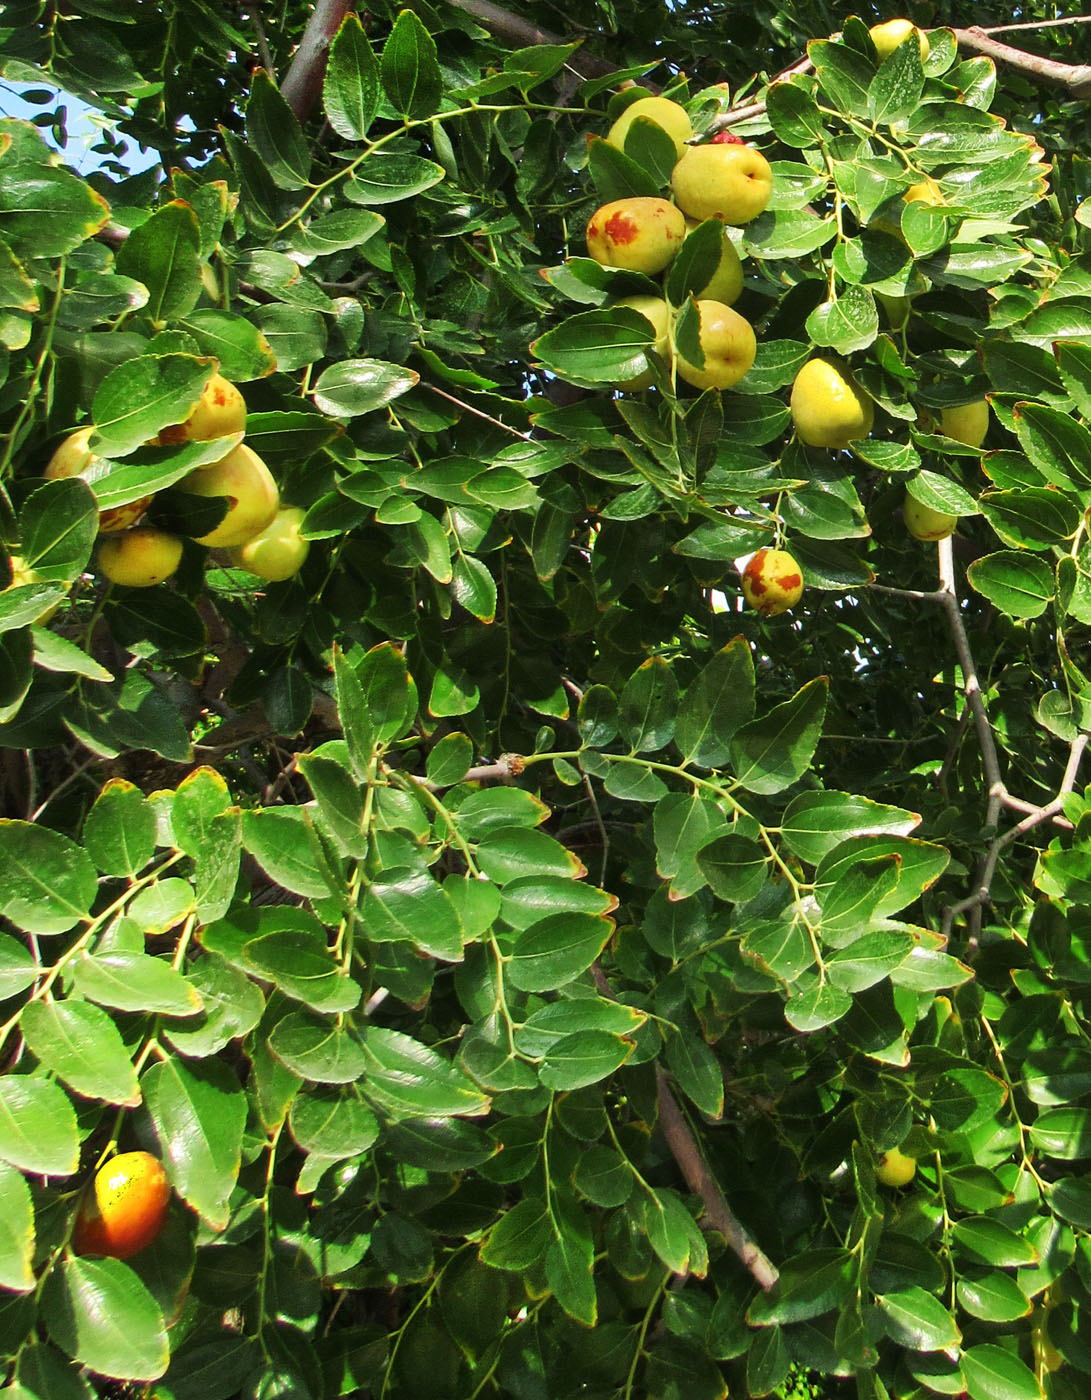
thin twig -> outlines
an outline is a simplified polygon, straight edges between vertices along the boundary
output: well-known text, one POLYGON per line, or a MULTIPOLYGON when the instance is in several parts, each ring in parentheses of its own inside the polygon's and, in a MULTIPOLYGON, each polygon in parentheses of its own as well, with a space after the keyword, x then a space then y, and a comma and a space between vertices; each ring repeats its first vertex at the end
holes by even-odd
POLYGON ((259 9, 255 6, 249 10, 249 17, 254 29, 257 48, 262 65, 270 79, 275 83, 276 77, 272 56, 259 9))
POLYGON ((706 1222, 718 1232, 764 1291, 774 1288, 779 1278, 778 1270, 763 1252, 751 1239, 730 1208, 717 1181, 702 1154, 696 1139, 684 1117, 663 1070, 656 1066, 659 1122, 669 1147, 690 1188, 704 1203, 706 1222))
POLYGON ((529 440, 532 435, 528 432, 522 432, 517 429, 463 401, 432 384, 424 383, 421 387, 425 388, 467 412, 523 440, 529 440))

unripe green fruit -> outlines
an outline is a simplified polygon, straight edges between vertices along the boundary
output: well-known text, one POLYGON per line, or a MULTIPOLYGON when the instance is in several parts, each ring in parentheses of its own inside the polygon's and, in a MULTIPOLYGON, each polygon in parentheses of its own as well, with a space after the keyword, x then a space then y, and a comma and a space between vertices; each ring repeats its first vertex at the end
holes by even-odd
MULTIPOLYGON (((655 334, 653 350, 665 359, 670 358, 669 329, 670 311, 664 298, 638 295, 620 300, 615 304, 620 307, 627 307, 638 311, 653 327, 655 334)), ((616 382, 616 388, 628 391, 638 391, 649 387, 654 381, 653 371, 649 368, 630 379, 616 382)))
POLYGON ((183 543, 178 537, 152 526, 139 526, 109 535, 99 545, 98 564, 103 574, 114 583, 130 587, 150 587, 162 582, 176 571, 182 559, 183 543))
POLYGON ((278 489, 275 481, 262 459, 245 444, 241 444, 218 462, 194 470, 179 483, 179 490, 208 497, 226 497, 229 503, 228 513, 214 529, 199 538, 197 542, 210 547, 230 547, 243 544, 264 529, 275 516, 279 503, 278 489))
POLYGON ((710 143, 697 146, 688 146, 671 174, 671 185, 678 205, 685 215, 700 222, 715 216, 732 225, 745 224, 760 215, 768 205, 772 192, 772 171, 765 157, 755 149, 744 145, 710 143))
POLYGON ((903 516, 906 528, 912 537, 921 541, 937 541, 948 538, 953 532, 957 523, 958 517, 932 509, 907 493, 903 509, 903 516))
POLYGON ((877 1180, 884 1185, 894 1187, 906 1186, 916 1173, 916 1160, 902 1152, 897 1148, 893 1148, 882 1155, 876 1170, 877 1180))
POLYGON ((685 143, 693 134, 693 128, 688 115, 683 107, 670 99, 656 96, 651 96, 637 100, 627 107, 612 125, 606 139, 613 146, 623 151, 630 126, 638 118, 650 119, 673 139, 679 158, 685 149, 685 143))
POLYGON ((793 384, 790 403, 797 435, 806 445, 844 450, 853 441, 866 437, 871 430, 874 412, 872 400, 861 390, 845 363, 835 357, 817 357, 808 361, 799 372, 793 384))
POLYGON ((310 547, 309 542, 301 537, 300 528, 305 512, 300 507, 290 506, 279 509, 272 521, 259 533, 243 544, 230 550, 230 556, 233 563, 268 581, 284 581, 298 573, 306 558, 310 547))
POLYGON ((883 23, 872 26, 869 32, 880 60, 884 60, 913 33, 917 33, 922 61, 928 57, 930 50, 928 37, 907 19, 896 18, 883 23))
POLYGON ((981 447, 988 432, 989 420, 989 406, 984 398, 969 403, 945 407, 940 413, 940 429, 943 435, 972 447, 981 447))
POLYGON ((679 352, 677 356, 677 372, 684 381, 700 390, 712 387, 723 389, 732 387, 749 371, 756 356, 756 337, 750 323, 728 306, 713 300, 698 300, 696 304, 700 319, 699 338, 705 361, 702 369, 685 360, 679 352))

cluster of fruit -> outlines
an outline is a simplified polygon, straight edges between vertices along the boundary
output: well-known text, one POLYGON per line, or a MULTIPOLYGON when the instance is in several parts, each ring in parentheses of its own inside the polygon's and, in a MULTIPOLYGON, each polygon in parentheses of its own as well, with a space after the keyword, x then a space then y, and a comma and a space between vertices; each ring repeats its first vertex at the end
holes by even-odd
MULTIPOLYGON (((767 208, 773 191, 773 170, 763 155, 726 131, 693 145, 694 130, 682 105, 663 97, 639 97, 627 105, 608 131, 607 142, 624 153, 635 123, 650 122, 672 139, 678 157, 670 176, 671 199, 637 195, 612 201, 595 210, 585 230, 588 252, 600 265, 652 275, 666 273, 692 231, 710 218, 735 227, 749 223, 767 208)), ((755 361, 758 343, 752 325, 732 308, 743 288, 743 269, 735 245, 725 227, 719 264, 709 282, 695 294, 703 367, 689 362, 675 344, 676 314, 665 297, 632 296, 613 303, 639 312, 655 332, 652 349, 682 381, 698 389, 728 389, 739 383, 755 361)), ((831 353, 811 357, 798 372, 789 394, 792 423, 798 440, 808 446, 840 452, 870 434, 875 406, 842 359, 831 353)), ((800 567, 786 550, 760 549, 742 570, 742 592, 748 604, 769 617, 786 611, 803 595, 800 567)), ((981 446, 988 427, 988 407, 984 399, 944 409, 933 426, 923 414, 920 425, 972 446, 981 446)), ((958 520, 907 496, 903 515, 908 531, 919 540, 939 540, 951 534, 958 520)), ((914 35, 924 60, 930 51, 927 36, 905 19, 874 26, 869 32, 881 61, 914 35)), ((904 202, 942 203, 942 192, 928 176, 905 192, 904 202)), ((651 387, 655 376, 651 369, 614 385, 621 391, 638 391, 651 387)), ((908 298, 883 298, 892 325, 908 318, 908 298)))
MULTIPOLYGON (((270 582, 292 577, 302 565, 309 546, 299 533, 304 513, 299 507, 281 506, 277 484, 264 461, 243 442, 216 462, 195 469, 177 483, 176 489, 194 495, 225 500, 228 506, 222 520, 195 542, 208 547, 226 549, 232 563, 270 582)), ((148 587, 162 582, 177 570, 184 554, 182 538, 153 524, 137 524, 152 504, 153 496, 145 496, 131 503, 101 511, 99 521, 98 570, 111 582, 130 587, 148 587)), ((214 372, 194 409, 183 422, 162 429, 156 441, 161 445, 210 440, 246 431, 246 404, 238 388, 220 374, 214 372)), ((110 464, 93 453, 88 445, 95 428, 87 425, 68 436, 55 451, 43 472, 47 480, 79 476, 92 486, 109 474, 110 464)))

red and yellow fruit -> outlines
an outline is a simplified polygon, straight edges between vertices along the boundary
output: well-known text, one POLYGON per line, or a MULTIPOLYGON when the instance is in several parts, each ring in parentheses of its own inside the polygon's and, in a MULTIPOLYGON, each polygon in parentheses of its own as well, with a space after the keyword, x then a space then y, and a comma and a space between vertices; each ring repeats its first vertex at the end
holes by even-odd
POLYGON ((245 430, 247 413, 245 401, 236 386, 219 373, 214 373, 204 389, 196 406, 182 423, 163 428, 159 435, 159 442, 164 445, 188 441, 204 441, 245 430))
POLYGON ((171 1193, 166 1174, 159 1160, 147 1152, 135 1151, 116 1155, 99 1169, 78 1214, 72 1237, 73 1248, 79 1253, 126 1259, 146 1248, 158 1236, 166 1220, 171 1193))
POLYGON ((761 549, 756 552, 747 563, 742 573, 741 586, 744 597, 749 606, 765 616, 776 616, 788 611, 799 601, 804 590, 803 578, 798 563, 789 552, 779 549, 761 549))
POLYGON ((589 255, 602 265, 650 274, 662 272, 678 253, 686 232, 684 215, 680 209, 666 200, 654 197, 629 197, 608 203, 595 211, 588 223, 586 234, 589 255))

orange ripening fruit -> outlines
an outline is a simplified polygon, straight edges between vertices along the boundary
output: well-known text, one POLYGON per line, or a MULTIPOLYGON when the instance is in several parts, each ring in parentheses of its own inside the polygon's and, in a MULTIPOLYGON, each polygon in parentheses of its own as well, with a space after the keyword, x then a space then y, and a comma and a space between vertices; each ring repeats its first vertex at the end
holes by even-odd
POLYGON ((116 1155, 100 1168, 79 1212, 72 1238, 73 1246, 78 1253, 125 1259, 141 1251, 155 1239, 165 1223, 171 1193, 166 1174, 159 1160, 146 1152, 136 1151, 116 1155))

